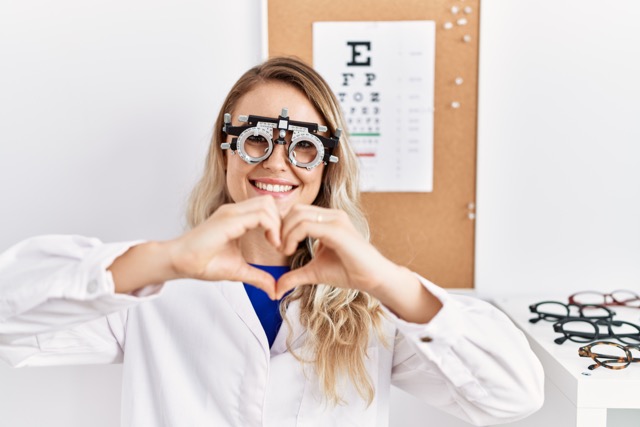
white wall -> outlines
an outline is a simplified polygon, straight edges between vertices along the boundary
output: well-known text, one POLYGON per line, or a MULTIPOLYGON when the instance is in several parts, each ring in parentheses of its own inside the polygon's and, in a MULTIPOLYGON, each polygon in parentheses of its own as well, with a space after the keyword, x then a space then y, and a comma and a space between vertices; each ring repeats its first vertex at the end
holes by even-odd
POLYGON ((596 0, 538 0, 516 1, 482 0, 481 16, 478 156, 476 289, 485 294, 522 293, 570 293, 577 290, 630 288, 640 291, 640 78, 640 34, 637 30, 640 3, 633 0, 600 1, 596 0))
MULTIPOLYGON (((28 236, 46 233, 78 233, 112 241, 142 238, 157 239, 172 237, 181 231, 186 196, 202 167, 213 124, 224 95, 239 75, 260 60, 260 2, 253 0, 89 0, 1 0, 0 15, 0 251, 28 236)), ((120 365, 12 370, 0 362, 0 425, 9 427, 54 426, 115 427, 119 422, 120 365)))

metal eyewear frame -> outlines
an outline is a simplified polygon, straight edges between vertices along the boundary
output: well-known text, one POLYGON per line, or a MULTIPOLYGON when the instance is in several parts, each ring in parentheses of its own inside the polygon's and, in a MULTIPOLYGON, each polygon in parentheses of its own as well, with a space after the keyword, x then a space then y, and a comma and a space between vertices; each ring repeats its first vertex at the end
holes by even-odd
POLYGON ((229 149, 233 152, 237 152, 244 161, 250 164, 258 164, 270 156, 273 150, 274 144, 286 145, 285 136, 288 131, 293 133, 288 149, 288 159, 295 166, 310 170, 322 163, 326 164, 338 162, 338 157, 332 155, 333 151, 338 145, 342 131, 339 127, 331 138, 316 134, 320 132, 326 132, 328 128, 315 123, 289 120, 287 108, 283 108, 281 114, 278 118, 274 118, 252 115, 239 115, 238 120, 242 123, 248 123, 243 126, 231 126, 231 116, 228 112, 224 116, 223 132, 229 135, 235 136, 230 143, 226 142, 221 144, 221 149, 229 149), (268 148, 260 157, 252 157, 247 154, 243 144, 250 136, 262 136, 268 143, 268 148), (295 147, 301 143, 310 143, 314 145, 317 151, 315 158, 310 162, 302 163, 297 160, 295 154, 295 147), (278 138, 273 139, 273 129, 278 129, 278 138))

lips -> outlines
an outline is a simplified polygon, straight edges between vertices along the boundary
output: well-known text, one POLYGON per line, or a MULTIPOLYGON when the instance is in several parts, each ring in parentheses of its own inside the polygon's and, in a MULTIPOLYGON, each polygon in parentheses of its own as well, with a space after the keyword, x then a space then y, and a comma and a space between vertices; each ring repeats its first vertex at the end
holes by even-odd
POLYGON ((258 181, 254 181, 253 184, 258 188, 266 191, 278 193, 282 193, 290 191, 293 189, 293 186, 291 185, 269 184, 258 181))
POLYGON ((268 192, 274 194, 280 194, 284 195, 299 187, 288 181, 279 179, 265 178, 266 179, 252 180, 250 181, 253 186, 257 189, 264 192, 268 192))

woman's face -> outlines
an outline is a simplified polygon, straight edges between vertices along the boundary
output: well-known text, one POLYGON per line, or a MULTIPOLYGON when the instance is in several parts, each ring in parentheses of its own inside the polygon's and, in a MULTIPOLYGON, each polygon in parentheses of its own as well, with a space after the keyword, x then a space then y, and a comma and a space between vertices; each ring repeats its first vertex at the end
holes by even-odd
MULTIPOLYGON (((225 151, 226 159, 226 183, 231 198, 237 203, 256 196, 269 195, 274 197, 282 215, 286 214, 294 204, 311 204, 318 194, 322 182, 324 163, 310 170, 292 165, 288 160, 287 146, 275 144, 270 157, 255 165, 248 164, 237 155, 231 155, 230 151, 225 151)), ((309 101, 304 93, 292 86, 281 82, 271 81, 260 84, 242 96, 232 113, 232 124, 236 126, 245 125, 237 121, 238 115, 255 115, 276 118, 281 114, 282 108, 288 108, 290 120, 309 122, 325 125, 323 118, 309 101)), ((286 143, 290 143, 291 132, 287 132, 286 143)), ((274 131, 274 140, 277 139, 277 131, 274 131)), ((230 135, 226 141, 231 141, 230 135)))

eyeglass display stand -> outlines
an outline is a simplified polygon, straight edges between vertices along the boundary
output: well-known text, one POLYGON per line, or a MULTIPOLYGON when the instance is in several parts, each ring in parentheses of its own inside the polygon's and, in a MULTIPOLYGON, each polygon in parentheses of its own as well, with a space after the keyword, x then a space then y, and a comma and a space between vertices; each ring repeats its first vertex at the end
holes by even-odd
MULTIPOLYGON (((530 323, 529 319, 537 316, 529 312, 528 306, 533 303, 546 300, 566 301, 566 296, 562 298, 536 297, 495 298, 493 303, 507 314, 526 335, 532 348, 544 366, 547 395, 545 399, 545 406, 549 405, 549 389, 558 391, 567 399, 555 399, 565 401, 571 412, 569 418, 562 421, 562 424, 544 423, 549 427, 618 427, 612 425, 617 423, 607 423, 608 409, 632 409, 632 416, 636 423, 626 425, 640 425, 640 363, 634 363, 623 370, 612 370, 601 367, 589 371, 588 366, 594 363, 592 359, 578 356, 578 348, 583 344, 567 341, 560 346, 553 341, 561 335, 553 331, 552 323, 542 320, 534 324, 530 323)), ((640 324, 640 310, 626 307, 611 307, 617 313, 614 318, 640 324)), ((617 342, 613 339, 602 340, 617 342)))

